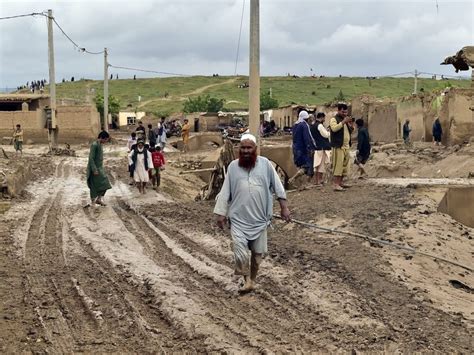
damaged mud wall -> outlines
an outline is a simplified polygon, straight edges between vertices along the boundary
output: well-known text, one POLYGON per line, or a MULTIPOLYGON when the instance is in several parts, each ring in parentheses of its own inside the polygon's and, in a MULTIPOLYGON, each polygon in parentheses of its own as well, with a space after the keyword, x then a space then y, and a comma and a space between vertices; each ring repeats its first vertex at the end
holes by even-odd
POLYGON ((435 118, 439 116, 443 131, 442 143, 446 145, 454 145, 469 141, 470 137, 474 135, 474 110, 474 89, 465 89, 451 88, 438 93, 405 97, 396 102, 378 101, 370 97, 360 97, 352 99, 352 117, 363 117, 368 124, 371 140, 377 142, 391 142, 402 137, 402 127, 406 119, 410 119, 411 137, 412 142, 421 141, 432 142, 432 126, 435 118))
POLYGON ((455 144, 459 144, 465 141, 468 141, 471 136, 474 136, 474 112, 469 108, 473 106, 474 94, 474 90, 468 89, 450 89, 446 95, 446 102, 448 114, 447 117, 442 117, 443 121, 446 121, 447 131, 447 143, 451 145, 455 144))
MULTIPOLYGON (((58 106, 57 111, 57 116, 59 131, 59 143, 77 143, 86 142, 96 138, 99 132, 100 116, 94 106, 58 106)), ((24 132, 24 141, 26 144, 31 143, 48 143, 47 131, 44 127, 43 109, 34 111, 4 111, 0 112, 0 136, 5 137, 4 142, 12 136, 14 126, 19 123, 22 127, 24 132)))
POLYGON ((37 140, 41 140, 45 133, 42 127, 42 120, 41 111, 4 111, 0 112, 0 136, 5 138, 2 143, 7 144, 8 142, 12 136, 15 125, 20 124, 24 131, 24 135, 25 143, 27 139, 37 140))
POLYGON ((417 97, 412 98, 405 98, 398 102, 396 110, 397 112, 397 127, 398 125, 397 137, 402 138, 402 128, 404 124, 406 119, 410 119, 410 126, 412 130, 410 137, 412 142, 419 141, 424 141, 426 134, 424 118, 423 106, 423 102, 417 97))
POLYGON ((59 130, 59 142, 64 143, 78 143, 88 141, 96 138, 100 130, 100 116, 95 107, 93 106, 59 106, 57 109, 57 114, 59 130))
POLYGON ((375 142, 392 142, 398 138, 398 131, 397 108, 396 103, 371 103, 368 107, 368 126, 371 140, 375 142))

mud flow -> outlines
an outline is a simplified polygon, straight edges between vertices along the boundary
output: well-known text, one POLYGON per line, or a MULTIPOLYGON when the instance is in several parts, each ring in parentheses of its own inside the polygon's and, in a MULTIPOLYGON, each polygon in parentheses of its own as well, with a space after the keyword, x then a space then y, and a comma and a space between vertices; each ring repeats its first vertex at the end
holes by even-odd
MULTIPOLYGON (((400 170, 390 177, 384 168, 383 179, 352 179, 353 186, 342 192, 333 191, 330 184, 288 192, 289 207, 295 219, 333 229, 331 234, 275 219, 269 231, 269 251, 261 265, 255 292, 239 295, 242 279, 234 275, 230 232, 217 229, 213 215, 214 201, 195 201, 206 182, 189 171, 205 158, 210 151, 184 154, 165 148, 167 167, 162 173, 159 191, 149 188, 143 196, 130 184, 125 146, 127 136, 116 133, 118 144, 104 146, 104 165, 113 188, 104 195, 107 206, 87 207, 90 193, 84 180, 89 151, 87 146, 75 146, 76 156, 41 157, 36 146, 26 147, 23 158, 10 162, 7 166, 29 166, 29 181, 18 196, 3 200, 0 216, 0 347, 1 353, 122 353, 221 352, 225 353, 404 352, 470 353, 472 349, 474 323, 473 302, 474 274, 468 270, 419 255, 379 245, 338 233, 338 230, 354 232, 434 254, 472 268, 474 229, 452 212, 440 213, 437 206, 444 197, 446 207, 457 206, 459 211, 472 211, 472 189, 453 190, 443 197, 455 177, 470 184, 463 174, 451 173, 433 190, 434 182, 425 179, 426 189, 419 188, 420 180, 402 178, 400 170)), ((369 163, 376 177, 379 160, 388 165, 384 151, 369 163)), ((279 213, 278 202, 273 209, 279 213)))

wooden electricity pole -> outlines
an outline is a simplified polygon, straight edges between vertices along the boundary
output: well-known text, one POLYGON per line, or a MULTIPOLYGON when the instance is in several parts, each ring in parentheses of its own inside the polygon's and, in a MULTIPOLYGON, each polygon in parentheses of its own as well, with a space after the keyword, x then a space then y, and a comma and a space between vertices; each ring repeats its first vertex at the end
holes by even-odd
POLYGON ((260 117, 260 70, 259 66, 260 58, 260 53, 259 18, 259 0, 250 0, 250 50, 249 63, 250 67, 249 74, 250 75, 249 82, 249 127, 250 133, 256 136, 258 144, 260 143, 259 135, 260 117))
POLYGON ((51 124, 48 128, 48 136, 50 144, 50 149, 56 149, 58 141, 58 129, 56 115, 56 98, 55 75, 54 48, 53 35, 53 14, 51 8, 48 11, 48 53, 49 75, 50 98, 51 120, 51 124))
POLYGON ((108 62, 107 57, 108 55, 107 48, 104 48, 104 94, 103 101, 104 105, 103 112, 103 118, 101 124, 101 129, 108 131, 108 101, 109 97, 108 90, 108 62))

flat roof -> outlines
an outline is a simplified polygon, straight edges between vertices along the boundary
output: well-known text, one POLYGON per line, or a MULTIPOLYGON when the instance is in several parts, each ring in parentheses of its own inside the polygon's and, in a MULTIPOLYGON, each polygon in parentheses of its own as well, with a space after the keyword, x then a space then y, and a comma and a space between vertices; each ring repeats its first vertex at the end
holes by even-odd
POLYGON ((0 94, 0 102, 28 102, 33 100, 44 99, 49 99, 51 95, 39 94, 0 94))

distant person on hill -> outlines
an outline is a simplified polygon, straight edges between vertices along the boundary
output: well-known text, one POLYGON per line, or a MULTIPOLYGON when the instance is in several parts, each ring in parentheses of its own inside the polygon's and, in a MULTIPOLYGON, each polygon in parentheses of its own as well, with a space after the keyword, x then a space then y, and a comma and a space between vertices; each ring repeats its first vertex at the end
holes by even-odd
POLYGON ((19 151, 20 157, 22 154, 23 134, 23 131, 20 124, 18 124, 17 123, 16 128, 13 133, 13 142, 16 153, 17 156, 19 151))
POLYGON ((368 160, 370 156, 371 147, 370 143, 370 139, 369 135, 368 130, 364 125, 364 121, 361 117, 355 121, 358 129, 357 141, 358 140, 357 152, 356 157, 354 162, 358 167, 360 174, 359 178, 363 178, 368 175, 364 168, 364 166, 368 160))
POLYGON ((438 116, 433 123, 432 132, 434 143, 435 145, 439 145, 441 144, 442 134, 442 127, 438 116))
POLYGON ((98 136, 98 139, 91 144, 89 158, 87 168, 87 184, 90 190, 91 204, 84 207, 86 207, 98 205, 105 206, 103 198, 107 190, 112 188, 103 167, 103 149, 102 145, 106 143, 110 140, 110 135, 105 131, 101 131, 98 136))
POLYGON ((183 143, 183 152, 187 152, 188 150, 189 139, 190 133, 190 125, 188 119, 184 119, 184 123, 182 127, 181 128, 181 132, 183 143))
POLYGON ((351 134, 353 130, 352 125, 352 119, 348 115, 348 105, 341 103, 337 106, 338 112, 330 121, 330 132, 332 151, 332 162, 333 184, 334 191, 344 191, 344 187, 349 187, 349 185, 343 183, 343 179, 348 175, 349 161, 350 156, 349 153, 351 142, 351 134))
POLYGON ((403 126, 403 138, 405 145, 409 145, 410 143, 410 132, 412 131, 410 127, 409 126, 410 120, 408 119, 407 118, 403 126))
POLYGON ((313 162, 315 179, 315 186, 321 186, 324 181, 324 174, 326 171, 326 166, 330 163, 330 159, 331 145, 329 139, 330 134, 328 130, 324 127, 325 115, 323 112, 318 112, 316 116, 316 121, 310 128, 316 144, 316 149, 314 153, 314 158, 313 162))

